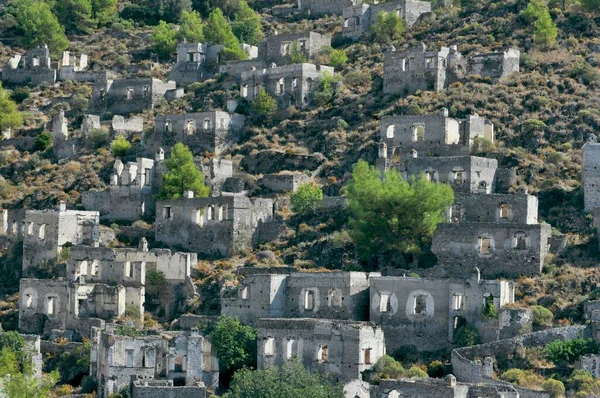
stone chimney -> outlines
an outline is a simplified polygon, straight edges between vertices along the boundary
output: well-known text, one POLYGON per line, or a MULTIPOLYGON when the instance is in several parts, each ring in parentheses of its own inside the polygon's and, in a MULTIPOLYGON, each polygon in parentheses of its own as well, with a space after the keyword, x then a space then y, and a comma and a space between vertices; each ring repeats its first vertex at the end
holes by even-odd
POLYGON ((163 161, 164 159, 164 150, 163 148, 159 148, 156 154, 155 159, 157 161, 163 161))
POLYGON ((440 112, 442 116, 447 117, 448 117, 449 113, 447 108, 444 107, 443 109, 442 107, 440 112))
POLYGON ((194 192, 190 190, 185 190, 183 194, 183 197, 187 199, 191 199, 194 198, 194 192))
POLYGON ((64 201, 60 201, 59 204, 59 212, 65 212, 66 210, 66 203, 64 201))
POLYGON ((138 248, 144 252, 147 252, 148 250, 148 243, 145 237, 142 237, 139 242, 138 247, 138 248))

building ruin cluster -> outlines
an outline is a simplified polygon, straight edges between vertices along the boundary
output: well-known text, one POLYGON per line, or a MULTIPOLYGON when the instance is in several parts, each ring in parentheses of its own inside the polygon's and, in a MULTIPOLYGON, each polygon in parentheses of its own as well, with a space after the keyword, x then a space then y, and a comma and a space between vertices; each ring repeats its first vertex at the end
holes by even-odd
MULTIPOLYGON (((150 307, 172 320, 182 313, 186 302, 200 297, 191 275, 199 257, 229 258, 278 237, 283 222, 279 212, 284 206, 273 193, 293 192, 313 179, 321 165, 305 172, 294 170, 259 174, 260 195, 252 195, 236 164, 224 156, 244 132, 245 117, 235 112, 241 101, 253 102, 262 89, 274 98, 278 107, 311 107, 311 94, 334 68, 315 62, 320 51, 331 44, 331 38, 312 31, 266 37, 258 46, 241 45, 249 60, 223 62, 223 46, 182 41, 177 47, 177 59, 166 82, 153 78, 118 78, 107 72, 91 70, 85 53, 73 58, 67 51, 55 67, 45 46, 12 57, 2 72, 2 80, 8 84, 38 84, 69 80, 94 83, 89 109, 75 131, 61 110, 47 127, 54 138, 54 156, 60 161, 76 157, 89 147, 90 138, 100 129, 113 136, 140 137, 140 151, 134 159, 116 159, 104 188, 81 193, 82 209, 68 210, 63 202, 54 210, 0 209, 0 234, 4 245, 22 240, 22 274, 19 296, 19 331, 24 334, 36 374, 41 374, 42 353, 59 337, 75 344, 90 339, 90 374, 96 381, 100 398, 128 389, 133 398, 202 397, 219 388, 219 361, 209 339, 196 325, 215 319, 188 314, 178 317, 174 331, 149 331, 140 336, 123 335, 118 328, 124 316, 141 322, 150 307), (226 109, 180 114, 157 114, 150 124, 138 114, 183 97, 186 86, 217 77, 240 95, 226 101, 226 109), (190 148, 210 190, 210 196, 201 198, 186 190, 179 199, 158 199, 171 147, 180 141, 190 148), (121 227, 137 242, 128 247, 114 247, 115 232, 104 224, 140 221, 152 223, 152 228, 121 227), (299 51, 307 62, 292 63, 292 51, 299 51), (51 269, 60 276, 46 279, 41 271, 51 269), (165 278, 160 290, 153 282, 158 274, 165 278)), ((220 294, 220 311, 258 329, 257 368, 283 366, 296 358, 309 370, 324 372, 342 384, 347 398, 450 397, 547 398, 547 393, 531 391, 493 379, 493 353, 501 347, 565 338, 583 330, 568 328, 539 336, 532 332, 531 310, 515 306, 515 281, 501 279, 540 274, 548 253, 558 254, 566 246, 564 237, 553 235, 550 225, 538 219, 538 199, 517 185, 516 170, 499 166, 498 158, 472 155, 475 143, 495 140, 494 123, 476 113, 457 120, 443 108, 436 114, 381 117, 377 166, 382 175, 394 168, 405 178, 422 175, 429 181, 450 184, 456 200, 433 235, 432 251, 438 261, 426 277, 407 276, 405 272, 305 272, 291 267, 239 268, 234 281, 223 284, 220 294), (444 379, 364 381, 380 357, 410 345, 423 352, 454 348, 456 330, 471 324, 481 336, 483 345, 452 352, 453 373, 444 379), (497 309, 497 317, 485 316, 489 307, 497 309)), ((519 49, 463 56, 454 45, 433 52, 423 45, 407 49, 388 48, 384 60, 383 93, 393 95, 442 90, 473 75, 498 81, 519 72, 519 49)), ((342 15, 342 38, 356 40, 369 31, 380 12, 396 12, 409 27, 432 14, 430 1, 406 0, 367 4, 354 0, 298 0, 297 9, 309 15, 342 15)), ((600 144, 588 143, 584 148, 585 209, 598 214, 600 185, 595 166, 600 144)), ((5 131, 5 145, 32 146, 29 141, 5 131)), ((345 205, 343 197, 325 197, 323 207, 345 205)), ((598 369, 598 355, 582 359, 583 368, 598 369)), ((594 334, 598 312, 584 332, 594 334)), ((416 261, 404 267, 418 269, 416 261)))

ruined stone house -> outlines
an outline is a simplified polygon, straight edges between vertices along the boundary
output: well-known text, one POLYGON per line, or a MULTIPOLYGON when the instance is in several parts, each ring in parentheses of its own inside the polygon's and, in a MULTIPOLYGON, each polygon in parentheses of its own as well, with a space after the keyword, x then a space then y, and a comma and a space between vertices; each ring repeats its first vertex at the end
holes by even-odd
POLYGON ((313 60, 323 48, 331 45, 331 37, 312 31, 304 31, 304 32, 281 34, 277 34, 264 39, 259 43, 258 54, 258 59, 262 60, 267 65, 271 63, 278 65, 283 65, 290 64, 291 60, 290 55, 295 44, 299 52, 308 60, 313 60))
POLYGON ((495 384, 477 384, 457 382, 456 378, 452 375, 448 375, 443 379, 423 378, 419 378, 391 380, 381 380, 378 386, 374 386, 371 397, 376 398, 420 398, 424 397, 447 398, 520 398, 521 396, 515 387, 509 385, 495 384))
POLYGON ((195 155, 204 155, 207 151, 218 155, 230 144, 235 141, 237 134, 243 129, 245 117, 239 114, 220 111, 208 111, 195 113, 156 115, 155 120, 155 127, 153 135, 144 139, 151 150, 156 151, 158 147, 169 148, 178 142, 182 142, 191 149, 195 155))
POLYGON ((386 336, 387 352, 393 352, 403 346, 414 346, 419 350, 436 350, 452 344, 455 331, 466 323, 481 329, 487 327, 482 320, 483 310, 488 303, 493 304, 498 311, 508 304, 514 302, 514 282, 502 280, 482 280, 477 270, 470 279, 438 279, 403 277, 370 277, 370 321, 381 326, 386 336))
POLYGON ((223 288, 221 300, 221 313, 236 316, 244 323, 255 325, 260 318, 313 318, 336 319, 364 321, 368 320, 368 301, 369 277, 380 273, 344 272, 323 272, 311 273, 296 272, 295 268, 280 268, 258 269, 246 268, 238 270, 242 279, 236 288, 223 288))
POLYGON ((456 193, 454 204, 449 211, 447 223, 439 224, 433 237, 432 250, 438 259, 438 265, 445 267, 451 276, 465 276, 467 270, 477 266, 485 276, 492 277, 500 275, 513 277, 541 273, 545 258, 550 248, 548 242, 551 235, 551 225, 538 222, 538 199, 524 192, 516 194, 471 194, 456 193))
POLYGON ((100 113, 108 112, 112 114, 123 115, 134 113, 140 113, 146 110, 153 109, 162 101, 176 98, 182 96, 183 92, 176 89, 176 83, 173 81, 163 82, 157 79, 151 78, 128 78, 124 79, 99 79, 94 85, 92 96, 89 106, 89 111, 100 113))
MULTIPOLYGON (((224 62, 222 52, 224 49, 224 45, 217 45, 201 43, 189 43, 185 40, 177 45, 177 60, 170 73, 169 79, 176 82, 178 86, 183 86, 191 84, 195 82, 200 82, 212 77, 216 74, 220 72, 220 65, 224 62)), ((242 44, 242 48, 248 55, 250 60, 257 57, 257 48, 246 44, 242 44)))
POLYGON ((300 12, 313 16, 322 16, 327 14, 332 15, 341 15, 344 9, 351 6, 362 3, 362 0, 297 0, 297 7, 300 12))
POLYGON ((283 366, 294 358, 298 358, 305 368, 311 372, 318 371, 329 375, 336 380, 346 383, 361 378, 364 371, 372 369, 374 365, 386 352, 384 338, 384 333, 380 327, 372 323, 343 320, 334 320, 301 318, 295 319, 276 318, 272 319, 261 319, 258 323, 258 350, 257 363, 258 369, 283 366))
MULTIPOLYGON (((65 203, 60 203, 58 210, 27 210, 24 221, 23 244, 23 273, 27 274, 28 269, 38 265, 44 261, 54 261, 64 248, 76 245, 91 244, 99 241, 99 213, 94 211, 67 210, 65 203)), ((12 227, 13 231, 15 227, 14 222, 12 227)))
POLYGON ((345 38, 358 39, 364 34, 370 31, 371 27, 377 20, 378 15, 382 12, 391 12, 395 13, 402 18, 406 25, 409 27, 416 23, 420 16, 425 13, 431 12, 431 3, 426 1, 414 0, 391 0, 379 3, 375 2, 372 4, 358 4, 345 8, 342 13, 343 19, 343 23, 342 36, 345 38))
POLYGON ((196 332, 181 331, 175 332, 164 332, 159 334, 133 337, 120 335, 108 327, 106 331, 95 327, 92 331, 92 341, 90 371, 91 376, 95 378, 98 384, 98 398, 105 398, 130 385, 132 377, 139 377, 144 379, 167 380, 172 381, 173 386, 197 386, 201 382, 207 387, 213 389, 218 386, 218 362, 208 339, 196 332))
POLYGON ((270 220, 273 215, 273 204, 271 199, 251 198, 239 195, 202 198, 194 198, 192 192, 186 191, 183 198, 179 199, 159 201, 156 205, 156 219, 155 224, 156 240, 169 246, 207 255, 225 257, 244 249, 254 247, 259 240, 260 229, 262 225, 270 220))
POLYGON ((301 186, 311 182, 311 177, 304 173, 300 172, 285 172, 264 175, 259 181, 259 185, 273 192, 294 192, 301 186))
POLYGON ((520 52, 516 49, 510 49, 503 52, 497 52, 481 54, 476 54, 465 57, 459 52, 456 46, 446 47, 441 47, 439 51, 428 50, 424 43, 417 47, 402 51, 397 50, 392 46, 385 52, 384 63, 384 93, 408 95, 412 94, 419 90, 424 91, 434 91, 438 92, 446 88, 453 82, 460 81, 469 75, 476 75, 493 79, 501 79, 519 71, 520 52))
POLYGON ((45 45, 43 46, 28 50, 23 54, 17 54, 9 60, 2 70, 2 81, 9 84, 27 84, 38 85, 45 82, 54 84, 56 82, 57 70, 52 68, 49 48, 45 45))
POLYGON ((308 106, 310 102, 309 95, 313 90, 317 89, 319 80, 322 79, 325 73, 334 74, 334 68, 322 65, 318 66, 306 63, 275 67, 265 69, 243 72, 241 76, 240 95, 247 100, 252 102, 262 88, 277 101, 278 107, 282 108, 286 108, 293 105, 302 108, 308 106))
POLYGON ((384 143, 387 150, 386 157, 393 163, 405 162, 407 159, 419 157, 466 156, 470 155, 470 149, 475 138, 483 138, 494 143, 494 125, 487 119, 476 114, 468 116, 464 119, 449 118, 447 109, 443 108, 438 114, 390 116, 382 117, 380 125, 380 143, 384 143))
POLYGON ((206 398, 206 388, 203 382, 199 382, 188 386, 174 386, 173 380, 157 380, 149 378, 143 378, 134 376, 131 381, 130 388, 130 398, 137 398, 206 398))

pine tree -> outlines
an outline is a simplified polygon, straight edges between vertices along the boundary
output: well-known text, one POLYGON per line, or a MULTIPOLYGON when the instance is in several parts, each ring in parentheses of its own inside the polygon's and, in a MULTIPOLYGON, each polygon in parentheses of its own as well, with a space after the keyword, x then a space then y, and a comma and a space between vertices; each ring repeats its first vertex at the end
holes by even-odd
POLYGON ((203 29, 202 19, 199 13, 195 11, 190 12, 184 11, 182 14, 182 16, 180 24, 180 28, 176 35, 179 41, 187 40, 188 42, 195 43, 200 43, 204 42, 204 38, 203 29))
POLYGON ((90 0, 57 0, 55 7, 55 13, 67 32, 72 33, 86 33, 92 25, 92 4, 90 0))
POLYGON ((5 130, 9 128, 14 129, 20 127, 23 123, 23 117, 16 104, 10 97, 9 93, 0 86, 0 129, 5 130))
POLYGON ((522 12, 522 16, 528 23, 533 24, 534 30, 534 39, 537 44, 547 47, 551 46, 555 43, 558 32, 556 25, 554 24, 550 15, 548 6, 544 0, 530 0, 526 9, 522 12))
POLYGON ((27 47, 34 47, 40 45, 47 45, 50 50, 54 53, 59 53, 64 50, 69 46, 69 42, 65 34, 65 29, 60 23, 47 2, 34 0, 15 0, 11 5, 13 9, 12 13, 17 21, 20 32, 20 41, 27 47))
POLYGON ((375 40, 381 43, 388 43, 394 40, 399 40, 404 29, 404 22, 401 17, 394 12, 389 12, 381 11, 377 16, 377 18, 371 29, 375 40))
POLYGON ((234 35, 231 27, 220 9, 216 7, 210 14, 204 29, 204 35, 207 42, 214 44, 220 44, 225 47, 222 53, 225 61, 230 60, 243 60, 247 59, 247 55, 241 48, 240 43, 236 36, 234 35))
POLYGON ((161 59, 167 59, 175 52, 176 48, 176 35, 177 33, 170 24, 168 24, 164 21, 160 21, 159 25, 154 28, 153 38, 154 48, 156 52, 161 59))
POLYGON ((193 154, 189 148, 180 142, 171 147, 171 156, 164 162, 169 173, 163 174, 163 183, 159 197, 162 199, 176 199, 182 197, 183 193, 188 190, 194 192, 195 197, 207 197, 211 191, 204 183, 204 176, 194 162, 193 154))
POLYGON ((263 33, 260 15, 251 8, 245 0, 240 0, 239 5, 239 10, 234 15, 234 21, 232 25, 232 31, 239 40, 240 42, 256 46, 263 37, 263 33))
POLYGON ((117 12, 117 0, 92 0, 92 16, 100 26, 104 26, 108 24, 116 16, 117 12))

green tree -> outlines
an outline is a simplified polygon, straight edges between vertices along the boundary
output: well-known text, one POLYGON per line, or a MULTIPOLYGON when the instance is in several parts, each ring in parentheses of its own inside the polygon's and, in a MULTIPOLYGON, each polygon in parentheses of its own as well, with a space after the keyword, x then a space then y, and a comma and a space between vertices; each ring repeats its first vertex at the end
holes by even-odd
POLYGON ((334 67, 335 68, 340 68, 347 63, 348 59, 348 57, 346 54, 345 50, 341 49, 334 49, 330 52, 329 56, 330 60, 329 65, 334 67))
POLYGON ((454 344, 458 347, 466 347, 482 343, 481 342, 481 338, 479 333, 477 329, 470 325, 464 325, 457 329, 454 335, 454 344))
POLYGON ((378 378, 383 379, 396 379, 404 377, 405 371, 400 362, 397 361, 392 357, 388 355, 384 355, 377 361, 374 367, 374 371, 378 378))
POLYGON ((103 26, 108 25, 114 18, 117 14, 117 0, 92 0, 92 14, 93 18, 97 21, 98 25, 103 26))
POLYGON ((247 366, 254 366, 256 359, 256 347, 257 331, 250 326, 243 325, 239 322, 238 318, 225 315, 221 315, 214 324, 205 331, 210 337, 211 344, 215 348, 219 362, 219 366, 227 372, 235 371, 247 366))
POLYGON ((0 332, 0 351, 10 350, 14 353, 18 363, 20 367, 22 367, 26 359, 24 350, 25 346, 25 342, 23 337, 19 333, 15 331, 9 331, 7 332, 0 332))
POLYGON ((270 368, 254 371, 247 369, 243 369, 235 373, 229 392, 224 395, 225 398, 268 398, 275 397, 298 398, 337 398, 343 396, 343 386, 333 382, 327 377, 318 372, 309 373, 296 358, 290 364, 280 368, 270 368))
POLYGON ((173 29, 172 25, 168 24, 164 21, 160 21, 158 26, 155 27, 153 35, 153 41, 154 49, 159 57, 162 59, 168 59, 175 52, 177 44, 176 39, 177 32, 173 29))
POLYGON ((20 127, 23 123, 23 117, 16 104, 11 97, 9 92, 3 89, 0 84, 0 129, 5 130, 9 128, 16 129, 20 127))
POLYGON ((34 375, 30 367, 20 368, 17 356, 13 350, 9 349, 2 349, 0 355, 0 396, 14 398, 47 398, 50 394, 52 387, 57 383, 59 376, 57 371, 44 375, 40 378, 34 375))
POLYGON ((323 198, 323 194, 320 187, 313 183, 307 183, 298 187, 297 191, 291 196, 291 203, 293 211, 301 215, 304 215, 312 213, 316 210, 318 205, 323 198))
POLYGON ((531 306, 533 322, 533 326, 537 328, 548 328, 552 326, 554 317, 553 313, 548 309, 542 306, 538 305, 531 306))
POLYGON ((204 184, 204 176, 194 162, 193 154, 189 148, 183 144, 179 142, 172 147, 170 157, 164 162, 169 173, 163 174, 163 183, 159 197, 162 199, 176 199, 182 197, 183 193, 188 190, 194 192, 195 197, 207 197, 211 189, 204 184))
POLYGON ((394 40, 400 39, 405 27, 402 17, 393 12, 389 12, 381 11, 377 16, 377 18, 371 29, 375 40, 381 43, 388 43, 394 40))
POLYGON ((527 7, 522 11, 522 16, 529 24, 533 24, 534 30, 534 39, 536 43, 546 47, 551 46, 555 43, 558 32, 556 25, 554 24, 550 15, 548 6, 545 0, 530 0, 527 7))
POLYGON ((90 0, 57 0, 55 7, 55 13, 60 22, 65 28, 68 33, 86 33, 92 25, 92 5, 90 0))
POLYGON ((420 254, 423 248, 429 244, 438 223, 445 221, 445 212, 455 199, 450 185, 430 182, 422 175, 409 181, 404 180, 395 169, 388 170, 382 180, 380 171, 364 161, 360 161, 354 166, 351 180, 344 189, 351 217, 350 221, 351 235, 361 257, 367 260, 373 260, 374 255, 398 252, 406 254, 413 253, 420 254))
POLYGON ((204 35, 206 40, 210 43, 223 45, 225 47, 222 53, 224 61, 235 60, 243 60, 247 59, 247 54, 242 49, 239 41, 232 31, 232 29, 220 8, 215 8, 210 14, 204 28, 204 35))
POLYGON ((291 44, 289 54, 290 58, 290 62, 294 64, 304 63, 307 62, 307 58, 304 52, 300 49, 299 44, 296 40, 291 44))
POLYGON ((52 53, 58 53, 64 50, 69 46, 69 42, 65 34, 65 30, 53 13, 49 3, 37 0, 15 0, 12 4, 13 10, 12 12, 18 23, 18 28, 21 33, 19 37, 25 47, 31 47, 46 44, 52 53))
POLYGON ((182 41, 185 39, 189 42, 195 43, 199 43, 204 42, 204 38, 203 29, 202 19, 199 13, 195 11, 188 12, 184 11, 181 18, 180 24, 180 28, 176 35, 178 41, 182 41))
POLYGON ((325 71, 319 81, 316 89, 310 93, 310 97, 312 101, 316 106, 320 107, 330 103, 333 99, 335 93, 334 86, 335 79, 333 75, 327 71, 325 71))
POLYGON ((119 135, 116 139, 112 141, 110 148, 113 156, 118 157, 127 155, 131 148, 131 144, 123 135, 119 135))
POLYGON ((252 45, 257 45, 263 37, 263 32, 260 15, 251 8, 245 0, 239 0, 239 9, 234 15, 234 21, 232 24, 232 30, 234 34, 240 42, 252 45))
POLYGON ((35 141, 35 146, 36 150, 40 151, 44 151, 50 147, 53 143, 53 136, 48 132, 43 132, 38 135, 38 136, 35 141))
POLYGON ((264 116, 268 117, 272 115, 277 108, 277 104, 274 98, 269 95, 264 89, 265 88, 260 87, 259 91, 252 104, 252 109, 256 114, 260 116, 264 116))
POLYGON ((598 353, 599 345, 594 339, 576 338, 575 339, 557 340, 551 342, 545 346, 543 351, 545 358, 553 362, 558 366, 573 363, 582 356, 588 354, 594 354, 598 353))

